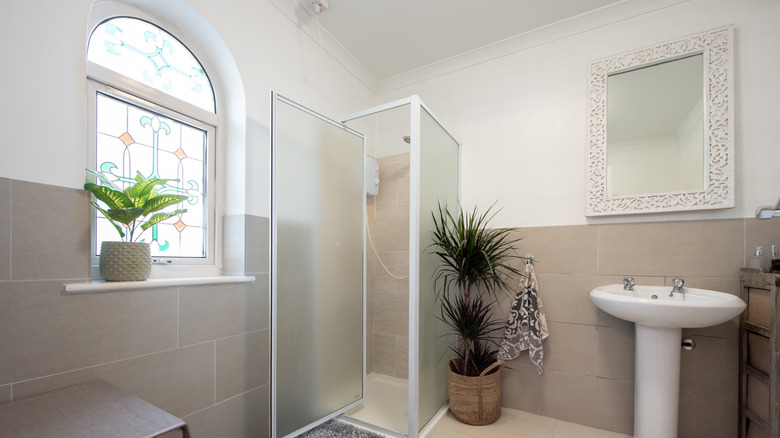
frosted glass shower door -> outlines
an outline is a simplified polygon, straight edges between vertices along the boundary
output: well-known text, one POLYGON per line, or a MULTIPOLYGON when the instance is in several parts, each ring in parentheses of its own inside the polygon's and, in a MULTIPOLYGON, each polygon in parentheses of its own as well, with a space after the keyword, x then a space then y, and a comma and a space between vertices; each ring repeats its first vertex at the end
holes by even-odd
POLYGON ((363 399, 364 335, 364 224, 365 201, 363 181, 364 139, 361 134, 274 94, 272 157, 272 259, 271 263, 272 315, 272 437, 279 438, 295 435, 359 403, 363 399))
POLYGON ((417 248, 411 255, 419 257, 419 271, 411 287, 416 289, 417 324, 418 380, 418 431, 422 429, 445 403, 448 397, 448 345, 452 338, 445 336, 447 328, 439 318, 441 308, 434 291, 434 272, 440 261, 428 248, 432 241, 434 226, 431 212, 438 211, 438 205, 446 206, 453 214, 457 214, 460 182, 460 145, 421 104, 413 107, 413 119, 419 120, 420 146, 413 149, 412 169, 417 181, 418 209, 416 216, 419 220, 415 244, 417 248))

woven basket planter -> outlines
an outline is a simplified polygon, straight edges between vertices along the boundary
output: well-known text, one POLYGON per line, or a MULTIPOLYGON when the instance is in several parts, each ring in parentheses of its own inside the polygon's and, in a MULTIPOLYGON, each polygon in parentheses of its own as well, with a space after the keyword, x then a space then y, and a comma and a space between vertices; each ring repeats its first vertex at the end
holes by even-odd
POLYGON ((501 367, 504 362, 500 359, 482 372, 479 376, 473 377, 465 376, 457 373, 458 365, 453 358, 449 364, 449 390, 450 410, 455 418, 462 422, 472 425, 486 425, 494 423, 501 417, 501 367))
POLYGON ((107 281, 139 281, 146 280, 149 276, 151 272, 151 258, 149 244, 140 242, 102 242, 99 263, 99 269, 101 277, 107 281))

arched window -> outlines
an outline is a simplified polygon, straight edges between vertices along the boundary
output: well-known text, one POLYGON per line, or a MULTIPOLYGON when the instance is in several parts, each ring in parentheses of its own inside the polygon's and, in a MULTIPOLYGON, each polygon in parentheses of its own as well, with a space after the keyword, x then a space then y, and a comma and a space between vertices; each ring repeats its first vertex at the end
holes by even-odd
MULTIPOLYGON (((158 192, 189 195, 189 199, 180 205, 186 212, 153 226, 144 232, 142 240, 150 243, 153 258, 156 262, 168 264, 179 263, 214 264, 214 154, 217 123, 214 91, 204 68, 190 50, 178 39, 156 25, 144 20, 128 17, 115 17, 102 22, 91 32, 87 52, 89 136, 88 165, 119 185, 132 181, 139 171, 143 176, 175 180, 159 188, 158 192)), ((107 220, 98 214, 94 220, 93 232, 94 256, 103 240, 118 240, 117 232, 107 220)))

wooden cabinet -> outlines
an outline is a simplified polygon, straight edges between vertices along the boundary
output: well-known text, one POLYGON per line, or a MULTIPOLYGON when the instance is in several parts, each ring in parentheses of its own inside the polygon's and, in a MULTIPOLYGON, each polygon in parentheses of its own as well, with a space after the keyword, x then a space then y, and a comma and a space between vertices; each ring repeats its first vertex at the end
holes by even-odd
POLYGON ((740 405, 739 438, 780 438, 780 366, 778 354, 780 350, 780 317, 779 310, 780 275, 764 273, 754 269, 742 269, 741 274, 741 298, 747 303, 747 308, 740 318, 740 405))

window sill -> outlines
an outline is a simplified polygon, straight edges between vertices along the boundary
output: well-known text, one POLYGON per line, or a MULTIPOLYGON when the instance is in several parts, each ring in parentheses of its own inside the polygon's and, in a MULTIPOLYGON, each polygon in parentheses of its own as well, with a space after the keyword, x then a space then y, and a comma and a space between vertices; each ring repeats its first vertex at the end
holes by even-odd
POLYGON ((220 284, 251 283, 257 280, 254 276, 209 276, 207 277, 154 278, 143 281, 117 282, 95 281, 80 283, 69 283, 63 284, 62 291, 62 295, 98 293, 174 287, 185 286, 194 286, 220 284))

